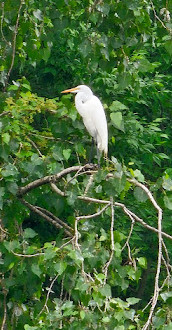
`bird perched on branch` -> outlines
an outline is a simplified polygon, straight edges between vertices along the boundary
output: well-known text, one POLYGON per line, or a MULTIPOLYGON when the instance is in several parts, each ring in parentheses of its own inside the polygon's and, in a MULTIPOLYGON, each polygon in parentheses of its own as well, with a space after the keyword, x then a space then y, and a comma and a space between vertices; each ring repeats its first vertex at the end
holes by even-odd
POLYGON ((79 86, 69 89, 62 91, 62 93, 76 93, 75 100, 75 105, 78 112, 82 117, 85 126, 91 136, 97 147, 97 151, 98 163, 100 163, 100 156, 99 151, 104 153, 105 157, 107 157, 108 147, 108 137, 107 122, 103 106, 99 99, 93 93, 89 87, 85 85, 79 85, 79 86))

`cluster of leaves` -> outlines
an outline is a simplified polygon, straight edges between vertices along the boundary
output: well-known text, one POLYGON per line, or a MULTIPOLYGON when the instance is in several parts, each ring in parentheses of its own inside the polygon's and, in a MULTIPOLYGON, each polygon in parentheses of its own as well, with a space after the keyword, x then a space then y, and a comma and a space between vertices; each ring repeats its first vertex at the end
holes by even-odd
MULTIPOLYGON (((170 70, 172 49, 171 36, 172 24, 165 14, 161 15, 161 9, 172 10, 171 4, 164 1, 105 1, 53 0, 40 2, 36 0, 17 1, 13 3, 8 0, 1 4, 0 81, 2 87, 0 104, 1 108, 0 119, 1 142, 0 151, 0 189, 1 229, 0 256, 1 270, 0 319, 7 324, 8 329, 82 329, 140 329, 146 321, 148 310, 143 312, 142 308, 148 303, 153 293, 153 285, 157 259, 157 236, 139 225, 135 226, 130 240, 132 260, 129 260, 127 250, 123 248, 130 229, 129 218, 117 208, 115 213, 114 256, 108 270, 107 278, 103 270, 110 257, 111 249, 110 229, 111 215, 109 208, 97 218, 82 221, 77 225, 80 234, 78 250, 72 243, 65 245, 64 231, 56 229, 23 206, 17 195, 19 187, 46 176, 55 174, 67 167, 85 163, 88 159, 90 140, 78 115, 71 96, 55 97, 62 89, 82 83, 89 84, 100 97, 106 110, 109 130, 109 157, 111 161, 108 166, 104 165, 95 176, 89 191, 89 196, 93 198, 107 200, 112 196, 115 200, 123 202, 151 225, 155 226, 156 214, 143 191, 138 187, 134 188, 127 180, 128 176, 134 177, 141 182, 147 180, 159 204, 164 210, 164 231, 171 233, 172 190, 171 137, 171 79, 170 70), (116 177, 106 179, 110 170, 116 177)), ((95 213, 100 209, 97 204, 86 203, 78 199, 79 194, 83 196, 89 180, 87 174, 75 178, 69 175, 58 184, 61 190, 66 192, 66 197, 55 194, 47 184, 29 192, 26 198, 28 202, 41 207, 59 217, 74 229, 75 216, 95 213)), ((172 282, 168 281, 160 295, 157 311, 152 321, 155 329, 171 329, 171 288, 172 282)), ((162 266, 161 285, 166 277, 166 268, 162 266)), ((167 240, 168 253, 170 257, 172 250, 167 240)))

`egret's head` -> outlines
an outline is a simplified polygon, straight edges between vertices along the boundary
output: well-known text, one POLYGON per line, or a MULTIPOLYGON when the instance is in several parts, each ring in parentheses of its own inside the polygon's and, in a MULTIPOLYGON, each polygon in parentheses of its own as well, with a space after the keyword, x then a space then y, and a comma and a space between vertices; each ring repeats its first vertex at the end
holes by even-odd
POLYGON ((91 93, 92 95, 92 92, 90 88, 88 86, 84 85, 79 85, 79 86, 69 89, 63 91, 60 93, 73 93, 77 94, 77 93, 81 92, 85 94, 89 94, 91 93))

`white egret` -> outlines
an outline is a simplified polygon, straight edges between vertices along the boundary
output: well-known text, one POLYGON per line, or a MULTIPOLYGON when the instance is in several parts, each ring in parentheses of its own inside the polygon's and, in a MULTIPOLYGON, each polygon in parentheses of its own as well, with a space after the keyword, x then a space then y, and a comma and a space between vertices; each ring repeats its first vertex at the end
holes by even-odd
MULTIPOLYGON (((85 85, 79 85, 79 86, 69 89, 63 91, 60 93, 74 93, 76 94, 75 99, 75 105, 78 112, 82 117, 83 121, 84 124, 90 135, 91 135, 97 146, 97 148, 100 152, 104 152, 105 157, 107 157, 108 147, 108 137, 107 122, 103 106, 99 99, 93 93, 89 87, 85 85)), ((99 161, 99 154, 98 156, 98 163, 99 161)))

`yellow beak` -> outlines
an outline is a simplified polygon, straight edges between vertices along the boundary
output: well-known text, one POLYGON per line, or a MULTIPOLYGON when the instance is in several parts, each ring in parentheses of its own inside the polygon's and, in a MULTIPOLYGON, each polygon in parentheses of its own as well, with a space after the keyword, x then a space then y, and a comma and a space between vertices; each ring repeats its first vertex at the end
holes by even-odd
POLYGON ((76 91, 78 91, 78 88, 77 87, 73 87, 75 88, 68 89, 61 92, 62 93, 68 93, 76 91))

